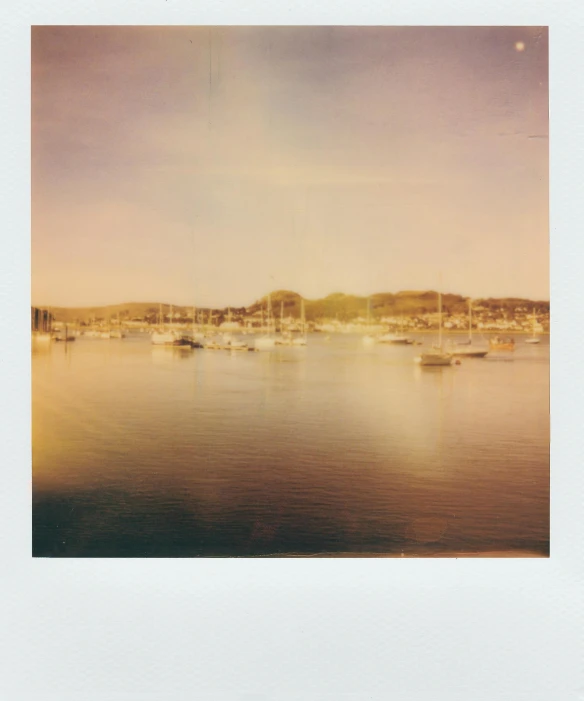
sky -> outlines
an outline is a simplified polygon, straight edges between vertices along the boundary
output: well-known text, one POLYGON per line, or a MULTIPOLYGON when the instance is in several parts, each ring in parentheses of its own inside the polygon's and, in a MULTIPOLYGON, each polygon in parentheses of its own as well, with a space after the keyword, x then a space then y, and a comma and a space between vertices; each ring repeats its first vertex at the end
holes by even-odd
POLYGON ((31 195, 32 219, 32 303, 41 306, 83 306, 144 301, 205 306, 248 305, 271 290, 289 289, 311 299, 337 292, 365 295, 404 290, 439 289, 476 298, 514 296, 549 300, 548 111, 548 35, 543 27, 60 27, 32 27, 31 195))

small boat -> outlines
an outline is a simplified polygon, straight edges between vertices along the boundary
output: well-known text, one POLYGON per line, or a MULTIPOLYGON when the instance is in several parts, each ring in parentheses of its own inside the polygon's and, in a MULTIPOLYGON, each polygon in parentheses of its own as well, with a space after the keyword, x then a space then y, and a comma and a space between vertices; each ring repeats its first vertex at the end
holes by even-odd
POLYGON ((452 348, 450 349, 450 353, 455 357, 478 358, 484 358, 488 353, 488 348, 480 348, 472 346, 472 301, 470 298, 468 302, 469 308, 469 329, 468 331, 469 335, 467 340, 459 342, 452 348))
POLYGON ((453 359, 453 355, 443 349, 442 342, 442 306, 441 293, 438 293, 439 325, 439 340, 438 345, 434 346, 428 351, 422 352, 417 361, 423 366, 448 366, 452 365, 453 359))
POLYGON ((247 344, 241 341, 234 340, 230 340, 225 346, 227 350, 236 351, 244 351, 248 350, 247 344))
POLYGON ((154 331, 151 335, 151 344, 159 346, 173 346, 178 339, 174 333, 166 331, 154 331))
POLYGON ((275 338, 268 336, 264 336, 255 340, 254 345, 256 349, 261 350, 268 350, 274 348, 276 344, 275 338))
POLYGON ((437 346, 421 354, 419 361, 422 366, 452 366, 453 358, 452 354, 445 352, 441 347, 437 346))
POLYGON ((383 343, 405 345, 412 345, 414 341, 403 334, 403 313, 402 316, 402 321, 400 327, 400 333, 398 334, 390 332, 379 337, 378 340, 379 343, 383 343))
POLYGON ((52 339, 56 342, 73 342, 76 340, 75 336, 70 335, 67 335, 63 336, 56 336, 52 339))
POLYGON ((292 337, 290 333, 281 333, 280 336, 275 338, 274 340, 276 345, 284 346, 288 346, 292 345, 292 337))
POLYGON ((515 342, 513 338, 504 338, 497 336, 493 338, 489 339, 489 343, 490 349, 495 350, 502 350, 515 351, 515 342))
POLYGON ((305 317, 305 305, 303 297, 301 300, 301 336, 295 338, 291 341, 291 345, 296 347, 307 346, 306 318, 305 317))
POLYGON ((229 350, 247 350, 247 344, 241 341, 233 339, 230 333, 223 336, 223 341, 222 348, 229 350))
POLYGON ((410 345, 413 342, 405 336, 392 333, 388 333, 379 337, 378 340, 379 343, 390 344, 410 345))
POLYGON ((540 338, 536 336, 535 328, 536 324, 536 319, 535 308, 533 309, 532 322, 532 334, 530 338, 525 339, 525 343, 532 344, 539 344, 540 342, 540 338))
POLYGON ((461 347, 451 348, 450 353, 455 357, 480 358, 484 358, 489 353, 488 349, 482 349, 474 348, 470 346, 463 346, 461 347))
POLYGON ((276 344, 276 339, 272 334, 272 319, 271 296, 272 295, 268 294, 267 305, 267 334, 259 338, 255 339, 254 344, 255 349, 260 350, 272 350, 276 344))

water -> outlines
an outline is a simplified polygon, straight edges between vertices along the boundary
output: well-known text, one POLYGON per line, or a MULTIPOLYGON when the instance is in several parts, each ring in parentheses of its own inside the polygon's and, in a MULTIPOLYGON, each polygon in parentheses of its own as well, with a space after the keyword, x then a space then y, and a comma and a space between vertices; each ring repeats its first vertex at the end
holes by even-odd
MULTIPOLYGON (((37 556, 94 557, 164 557, 306 555, 380 555, 549 554, 549 339, 530 347, 519 336, 515 353, 492 353, 484 359, 468 359, 450 368, 424 368, 412 362, 420 346, 363 346, 357 336, 312 334, 307 348, 280 348, 272 352, 256 353, 152 348, 145 333, 119 340, 84 339, 33 351, 33 554, 37 556)), ((432 339, 419 335, 426 347, 432 339)))

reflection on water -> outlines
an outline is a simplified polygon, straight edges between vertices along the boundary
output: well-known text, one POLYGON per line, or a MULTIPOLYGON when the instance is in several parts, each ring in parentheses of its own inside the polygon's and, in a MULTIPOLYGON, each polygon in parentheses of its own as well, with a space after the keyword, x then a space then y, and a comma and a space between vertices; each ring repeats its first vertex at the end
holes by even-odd
POLYGON ((511 552, 547 555, 549 548, 549 344, 519 346, 513 354, 494 354, 447 368, 420 367, 412 359, 421 349, 409 346, 365 346, 354 336, 310 337, 308 348, 280 347, 273 352, 251 353, 154 348, 139 334, 122 340, 83 339, 33 351, 33 552, 42 556, 174 557, 193 556, 249 556, 279 554, 431 554, 511 552))

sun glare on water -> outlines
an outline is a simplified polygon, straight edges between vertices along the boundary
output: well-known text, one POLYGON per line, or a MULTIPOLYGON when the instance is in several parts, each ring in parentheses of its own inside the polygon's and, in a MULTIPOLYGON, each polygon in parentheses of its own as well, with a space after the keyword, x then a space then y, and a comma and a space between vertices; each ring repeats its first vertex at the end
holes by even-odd
POLYGON ((519 41, 515 43, 515 49, 517 52, 521 52, 524 51, 525 47, 525 46, 524 42, 520 41, 519 41))

